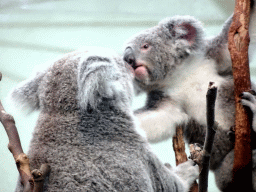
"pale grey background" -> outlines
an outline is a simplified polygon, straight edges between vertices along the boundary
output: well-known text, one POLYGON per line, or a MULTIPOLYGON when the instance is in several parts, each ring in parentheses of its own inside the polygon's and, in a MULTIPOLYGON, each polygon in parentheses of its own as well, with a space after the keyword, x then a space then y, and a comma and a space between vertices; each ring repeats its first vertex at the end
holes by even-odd
MULTIPOLYGON (((27 116, 21 111, 11 107, 7 104, 6 99, 7 94, 16 84, 30 76, 35 68, 45 67, 47 61, 51 61, 65 53, 75 50, 84 46, 101 46, 115 49, 117 52, 122 53, 122 46, 125 40, 135 33, 155 25, 164 17, 176 15, 190 15, 194 16, 203 22, 207 35, 215 35, 220 31, 221 26, 233 11, 234 5, 234 1, 226 0, 181 0, 177 1, 171 0, 128 0, 124 1, 106 0, 78 0, 74 1, 70 0, 49 1, 45 0, 0 0, 0 70, 4 76, 0 84, 0 97, 7 111, 13 115, 16 121, 23 148, 26 153, 31 137, 31 133, 35 124, 38 113, 27 116)), ((0 132, 1 136, 0 143, 0 191, 8 192, 14 190, 16 181, 18 174, 12 155, 7 149, 8 139, 3 127, 0 124, 0 132)), ((155 152, 163 162, 168 162, 175 166, 175 159, 172 147, 172 140, 152 145, 152 147, 155 152)), ((135 98, 133 105, 134 109, 142 106, 145 99, 144 95, 135 98)), ((213 176, 210 174, 209 192, 218 192, 213 176)), ((255 70, 256 65, 254 60, 251 64, 252 79, 256 75, 255 70)))

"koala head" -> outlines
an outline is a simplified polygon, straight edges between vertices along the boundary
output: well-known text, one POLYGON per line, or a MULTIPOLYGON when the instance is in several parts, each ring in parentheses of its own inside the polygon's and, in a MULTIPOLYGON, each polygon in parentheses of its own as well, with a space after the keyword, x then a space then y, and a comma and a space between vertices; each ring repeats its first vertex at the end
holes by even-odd
POLYGON ((134 69, 135 77, 135 81, 137 85, 144 90, 148 90, 152 87, 156 88, 157 87, 161 88, 161 83, 166 77, 175 73, 175 69, 186 59, 191 55, 200 52, 204 45, 203 40, 203 28, 198 20, 190 16, 174 16, 176 17, 167 18, 163 20, 156 26, 141 32, 130 38, 125 45, 125 49, 123 59, 134 69))
POLYGON ((132 74, 129 67, 125 63, 120 56, 115 53, 107 51, 100 54, 96 52, 95 54, 88 54, 84 56, 81 60, 78 65, 78 72, 77 76, 78 88, 78 99, 80 107, 85 109, 89 107, 95 110, 100 103, 104 102, 104 105, 109 105, 125 111, 125 112, 130 111, 130 108, 133 95, 132 74))
POLYGON ((45 70, 37 73, 32 77, 21 83, 12 91, 11 96, 12 100, 21 104, 27 109, 31 111, 38 109, 42 110, 45 112, 54 112, 63 113, 75 111, 79 109, 87 109, 88 105, 95 110, 99 104, 103 102, 123 110, 129 108, 133 93, 132 80, 132 74, 126 66, 121 57, 111 50, 100 48, 89 48, 85 51, 78 51, 70 53, 55 62, 45 70))

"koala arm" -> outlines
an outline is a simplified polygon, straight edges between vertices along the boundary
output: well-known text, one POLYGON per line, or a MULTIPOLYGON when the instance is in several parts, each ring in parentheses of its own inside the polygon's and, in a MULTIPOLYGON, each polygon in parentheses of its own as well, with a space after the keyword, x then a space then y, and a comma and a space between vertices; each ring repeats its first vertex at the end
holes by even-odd
POLYGON ((206 58, 208 58, 212 59, 216 61, 216 66, 217 70, 220 75, 232 75, 232 65, 229 51, 228 50, 228 35, 229 29, 233 19, 233 15, 228 18, 223 27, 221 32, 215 37, 207 41, 206 50, 206 58))
POLYGON ((185 162, 180 164, 176 167, 174 169, 174 173, 178 175, 178 176, 181 180, 185 187, 185 191, 189 191, 190 188, 196 179, 198 178, 199 174, 199 168, 195 163, 194 161, 190 160, 189 160, 185 162))
POLYGON ((149 167, 151 173, 151 177, 153 180, 154 185, 153 185, 155 190, 153 191, 180 191, 185 192, 189 191, 190 188, 194 181, 198 178, 199 174, 199 167, 195 165, 195 163, 191 160, 190 160, 178 165, 177 167, 168 167, 168 168, 160 162, 156 155, 150 152, 149 153, 148 160, 149 162, 147 163, 149 167))
MULTIPOLYGON (((232 75, 232 64, 229 51, 228 50, 228 34, 230 26, 233 20, 233 15, 231 15, 227 20, 224 25, 221 32, 215 37, 207 41, 206 50, 206 57, 212 59, 216 61, 216 66, 217 70, 220 75, 232 75)), ((249 57, 251 61, 255 55, 256 41, 256 5, 255 1, 251 1, 253 2, 251 8, 250 15, 249 32, 250 38, 249 53, 249 57)))
POLYGON ((159 106, 153 108, 149 110, 143 109, 136 111, 135 114, 138 119, 140 123, 140 126, 146 133, 148 141, 152 143, 162 141, 167 139, 175 135, 176 131, 176 126, 187 122, 188 120, 188 115, 182 111, 179 107, 174 105, 170 100, 167 100, 160 103, 159 106))
POLYGON ((249 32, 250 37, 249 52, 249 58, 250 60, 255 59, 256 40, 256 4, 255 0, 254 0, 252 4, 252 6, 250 14, 249 32))

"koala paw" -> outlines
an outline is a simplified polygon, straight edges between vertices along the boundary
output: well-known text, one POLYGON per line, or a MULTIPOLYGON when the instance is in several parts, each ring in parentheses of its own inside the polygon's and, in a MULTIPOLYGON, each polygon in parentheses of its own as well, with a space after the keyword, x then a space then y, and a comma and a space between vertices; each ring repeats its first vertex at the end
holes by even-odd
POLYGON ((171 164, 167 163, 163 164, 169 169, 172 170, 172 168, 171 164))
POLYGON ((254 131, 256 131, 256 99, 254 95, 254 91, 253 93, 248 92, 244 92, 240 95, 241 97, 241 101, 240 101, 241 103, 246 109, 251 111, 252 112, 253 124, 252 126, 254 131))
POLYGON ((189 159, 193 160, 194 162, 200 166, 201 166, 202 157, 203 153, 203 146, 197 143, 193 144, 190 144, 189 146, 190 154, 189 159))
POLYGON ((185 185, 188 190, 193 183, 199 176, 199 168, 194 161, 190 160, 189 160, 181 164, 174 168, 174 172, 179 176, 185 185))
POLYGON ((230 141, 233 142, 235 142, 235 126, 231 126, 229 131, 227 133, 228 136, 230 141))
POLYGON ((254 94, 249 92, 243 92, 241 95, 241 104, 246 107, 250 107, 249 108, 253 113, 256 112, 256 99, 254 94))

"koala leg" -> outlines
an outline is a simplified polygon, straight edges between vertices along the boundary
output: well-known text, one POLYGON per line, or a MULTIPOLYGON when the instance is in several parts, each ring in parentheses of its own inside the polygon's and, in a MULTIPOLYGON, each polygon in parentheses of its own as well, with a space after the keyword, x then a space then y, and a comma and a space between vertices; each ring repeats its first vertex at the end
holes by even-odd
MULTIPOLYGON (((230 191, 231 188, 232 190, 232 184, 233 170, 234 154, 234 150, 232 150, 224 159, 220 166, 214 171, 215 177, 215 181, 218 188, 222 191, 230 191)), ((252 172, 252 178, 253 190, 256 191, 256 150, 253 150, 252 153, 252 165, 253 163, 252 172)))

